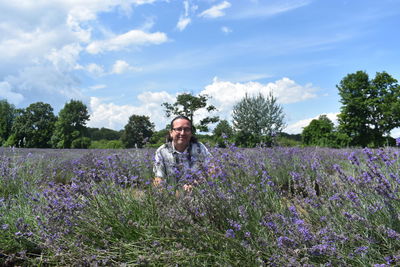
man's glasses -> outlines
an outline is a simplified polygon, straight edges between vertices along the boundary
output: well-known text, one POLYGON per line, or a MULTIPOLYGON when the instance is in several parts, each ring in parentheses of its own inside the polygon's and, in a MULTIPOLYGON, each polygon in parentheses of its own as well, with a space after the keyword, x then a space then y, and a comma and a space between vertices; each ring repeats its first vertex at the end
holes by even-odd
POLYGON ((187 127, 181 128, 183 127, 178 127, 180 128, 174 128, 172 129, 176 132, 180 132, 184 131, 185 133, 189 133, 193 130, 191 128, 187 127))

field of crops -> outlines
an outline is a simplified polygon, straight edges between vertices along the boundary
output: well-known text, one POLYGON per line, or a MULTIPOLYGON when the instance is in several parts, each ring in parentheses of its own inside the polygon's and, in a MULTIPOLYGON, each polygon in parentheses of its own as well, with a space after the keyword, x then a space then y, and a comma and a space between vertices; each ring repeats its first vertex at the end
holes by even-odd
POLYGON ((240 149, 232 146, 226 149, 211 149, 214 158, 203 170, 185 175, 183 183, 199 182, 190 193, 170 186, 154 188, 151 183, 154 150, 32 150, 0 149, 0 265, 55 266, 132 266, 136 265, 165 266, 400 266, 400 150, 391 148, 376 150, 339 150, 315 148, 268 148, 240 149))

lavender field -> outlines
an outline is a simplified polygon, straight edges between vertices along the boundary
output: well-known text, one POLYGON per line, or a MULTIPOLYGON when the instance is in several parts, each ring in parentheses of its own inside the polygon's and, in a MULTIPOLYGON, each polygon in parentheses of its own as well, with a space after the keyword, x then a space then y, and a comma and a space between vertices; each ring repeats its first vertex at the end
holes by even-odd
POLYGON ((391 266, 400 265, 400 150, 392 148, 373 150, 339 150, 316 148, 268 148, 240 149, 232 146, 227 149, 210 149, 214 156, 211 163, 202 170, 185 176, 183 183, 189 183, 194 180, 200 181, 191 192, 185 192, 179 187, 154 188, 151 183, 154 150, 40 150, 0 149, 0 265, 53 266, 170 266, 391 266))

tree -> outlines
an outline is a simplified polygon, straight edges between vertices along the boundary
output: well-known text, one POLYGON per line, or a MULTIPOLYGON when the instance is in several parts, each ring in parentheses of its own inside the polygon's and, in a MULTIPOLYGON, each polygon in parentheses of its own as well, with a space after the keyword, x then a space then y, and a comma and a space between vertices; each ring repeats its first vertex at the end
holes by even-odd
POLYGON ((9 145, 14 145, 19 147, 38 148, 46 148, 51 147, 50 141, 53 134, 54 126, 56 118, 53 112, 53 109, 50 104, 45 103, 41 102, 37 102, 29 105, 26 109, 22 110, 20 115, 16 117, 12 127, 12 134, 13 136, 10 140, 9 145))
POLYGON ((14 105, 10 104, 7 100, 3 99, 5 100, 0 100, 0 146, 6 141, 11 134, 12 125, 17 113, 14 105))
POLYGON ((400 126, 400 87, 396 80, 386 72, 377 72, 374 79, 370 80, 368 74, 364 71, 357 71, 356 73, 348 74, 337 86, 342 103, 341 112, 338 117, 339 119, 339 130, 350 137, 350 145, 363 147, 368 146, 378 147, 384 145, 386 139, 384 136, 389 134, 392 129, 400 126))
POLYGON ((219 137, 227 136, 225 137, 228 138, 229 138, 233 136, 233 130, 228 121, 226 120, 221 120, 214 129, 213 132, 214 136, 219 137))
POLYGON ((166 139, 169 134, 169 125, 167 125, 167 127, 158 131, 153 132, 153 133, 149 141, 152 147, 158 147, 162 144, 166 142, 166 139))
MULTIPOLYGON (((212 105, 207 105, 208 100, 210 96, 204 95, 195 96, 189 93, 184 93, 177 96, 176 102, 172 104, 166 102, 161 105, 165 107, 165 113, 168 118, 173 115, 177 116, 182 115, 187 117, 193 122, 194 113, 200 109, 205 108, 207 112, 211 112, 216 110, 216 107, 212 105)), ((206 132, 208 131, 208 126, 209 124, 218 122, 219 118, 218 116, 208 116, 200 121, 199 124, 193 125, 201 131, 206 132)))
POLYGON ((270 93, 266 98, 260 93, 254 97, 249 97, 246 93, 245 97, 236 104, 233 109, 233 126, 237 134, 236 138, 238 143, 248 146, 253 146, 257 143, 263 142, 269 144, 272 142, 272 137, 281 132, 285 126, 283 108, 277 103, 277 99, 270 93), (251 140, 250 144, 245 140, 251 140))
POLYGON ((71 148, 74 140, 79 139, 78 141, 75 141, 74 146, 81 147, 81 144, 87 145, 87 139, 83 139, 86 133, 86 123, 89 118, 88 110, 85 104, 80 101, 76 100, 72 100, 65 104, 62 110, 60 110, 57 122, 55 124, 55 131, 52 140, 53 147, 60 148, 71 148))
POLYGON ((142 148, 144 145, 152 135, 154 131, 154 124, 150 122, 150 118, 147 116, 142 116, 133 114, 135 115, 130 116, 128 122, 125 126, 121 139, 126 148, 130 148, 135 147, 142 148))
POLYGON ((302 140, 305 145, 324 146, 332 146, 334 142, 334 133, 335 127, 332 121, 325 115, 321 115, 318 119, 313 119, 308 126, 304 127, 302 134, 302 140))
POLYGON ((121 138, 122 132, 123 131, 117 131, 103 127, 99 129, 100 128, 93 128, 87 127, 88 135, 92 140, 100 141, 98 140, 118 140, 121 138))
POLYGON ((221 120, 214 129, 213 132, 214 138, 218 145, 218 146, 223 147, 225 147, 225 141, 233 137, 233 130, 231 126, 227 120, 221 120))

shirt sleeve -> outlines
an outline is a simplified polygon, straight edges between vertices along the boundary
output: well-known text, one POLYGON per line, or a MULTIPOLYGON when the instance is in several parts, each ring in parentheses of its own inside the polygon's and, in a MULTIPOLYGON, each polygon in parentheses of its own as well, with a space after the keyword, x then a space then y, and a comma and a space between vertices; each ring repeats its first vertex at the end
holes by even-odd
POLYGON ((203 143, 199 143, 201 151, 201 154, 205 157, 203 158, 208 159, 212 157, 212 155, 207 148, 203 143))
POLYGON ((154 162, 153 171, 155 175, 155 177, 164 178, 166 177, 165 170, 165 168, 163 158, 161 153, 161 149, 158 149, 155 154, 155 158, 154 162))

